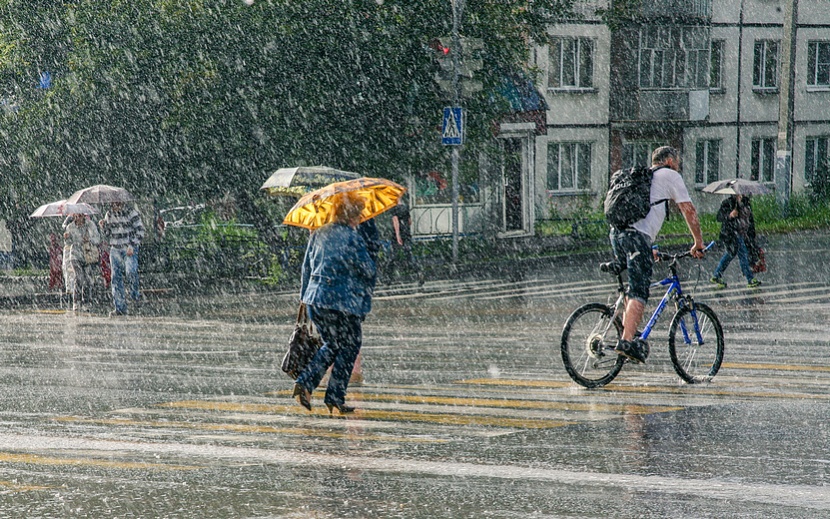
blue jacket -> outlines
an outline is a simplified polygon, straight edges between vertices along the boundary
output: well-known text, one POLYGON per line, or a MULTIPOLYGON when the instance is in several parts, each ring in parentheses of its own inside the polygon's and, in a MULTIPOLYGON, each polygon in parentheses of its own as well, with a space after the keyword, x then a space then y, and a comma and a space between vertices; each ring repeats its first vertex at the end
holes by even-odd
POLYGON ((324 226, 312 233, 307 248, 302 268, 301 300, 307 305, 336 310, 353 315, 364 316, 371 311, 371 301, 376 280, 376 265, 370 256, 364 239, 353 229, 346 225, 334 223, 324 226))

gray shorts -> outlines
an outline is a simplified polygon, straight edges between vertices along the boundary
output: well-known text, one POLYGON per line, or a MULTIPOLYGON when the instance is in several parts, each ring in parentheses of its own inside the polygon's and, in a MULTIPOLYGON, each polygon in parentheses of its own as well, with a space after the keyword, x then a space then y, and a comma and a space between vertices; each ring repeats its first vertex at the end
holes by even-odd
POLYGON ((610 238, 615 260, 620 266, 625 266, 628 271, 628 282, 627 297, 638 300, 645 304, 648 300, 654 260, 652 255, 651 242, 648 236, 632 228, 619 231, 612 228, 610 238))

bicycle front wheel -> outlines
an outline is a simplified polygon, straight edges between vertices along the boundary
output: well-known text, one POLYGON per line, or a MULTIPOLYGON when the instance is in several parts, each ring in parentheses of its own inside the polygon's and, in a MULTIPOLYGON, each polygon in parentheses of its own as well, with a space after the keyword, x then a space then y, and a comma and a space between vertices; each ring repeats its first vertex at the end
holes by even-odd
POLYGON ((602 303, 589 303, 576 309, 567 320, 563 329, 561 340, 561 354, 565 369, 574 381, 587 388, 600 387, 612 381, 623 367, 625 359, 613 351, 622 333, 622 324, 618 318, 614 318, 612 308, 602 303))
POLYGON ((672 319, 669 332, 669 354, 675 370, 680 377, 689 384, 695 383, 708 382, 718 373, 722 363, 724 352, 724 339, 721 325, 714 311, 706 305, 701 303, 693 303, 693 307, 687 306, 680 309, 672 319))

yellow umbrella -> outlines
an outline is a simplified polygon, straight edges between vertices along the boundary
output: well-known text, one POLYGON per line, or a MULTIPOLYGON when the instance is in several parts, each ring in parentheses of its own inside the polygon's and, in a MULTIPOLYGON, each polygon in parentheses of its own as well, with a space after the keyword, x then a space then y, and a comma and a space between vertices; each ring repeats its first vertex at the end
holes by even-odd
POLYGON ((331 197, 336 194, 351 191, 357 192, 366 202, 360 218, 361 223, 374 217, 396 206, 399 200, 407 189, 394 182, 385 179, 364 177, 357 179, 334 183, 306 194, 299 199, 286 216, 282 223, 314 230, 332 221, 333 215, 331 197))

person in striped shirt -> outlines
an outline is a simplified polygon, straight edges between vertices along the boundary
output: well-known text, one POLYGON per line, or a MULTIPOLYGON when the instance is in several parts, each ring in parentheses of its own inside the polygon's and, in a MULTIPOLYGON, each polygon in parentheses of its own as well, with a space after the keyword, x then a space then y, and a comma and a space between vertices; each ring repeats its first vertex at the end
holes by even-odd
POLYGON ((115 202, 100 223, 100 227, 105 234, 110 245, 111 279, 111 287, 115 309, 111 315, 125 315, 127 311, 127 302, 124 284, 125 276, 130 289, 130 298, 136 302, 140 299, 138 267, 139 248, 145 232, 141 216, 135 207, 126 207, 124 203, 115 202))

